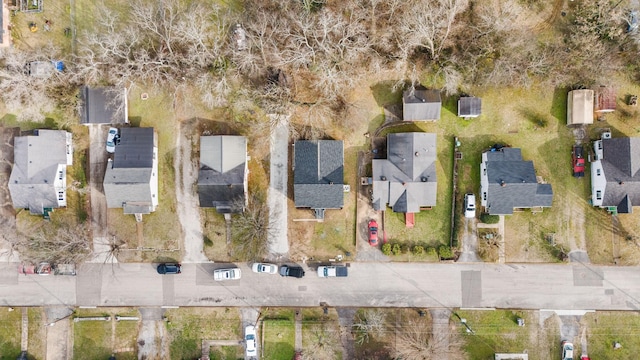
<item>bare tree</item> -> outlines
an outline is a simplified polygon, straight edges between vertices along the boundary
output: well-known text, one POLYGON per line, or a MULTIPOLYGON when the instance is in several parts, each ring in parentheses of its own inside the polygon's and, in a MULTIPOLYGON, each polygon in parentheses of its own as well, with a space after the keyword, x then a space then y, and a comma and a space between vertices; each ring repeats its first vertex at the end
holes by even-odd
POLYGON ((462 349, 462 341, 457 332, 453 331, 446 336, 441 334, 433 335, 431 329, 431 324, 424 321, 418 321, 414 320, 402 324, 395 345, 391 350, 395 358, 406 360, 435 360, 445 358, 456 359, 460 359, 464 358, 464 353, 462 349))
POLYGON ((86 227, 82 225, 61 227, 52 230, 49 226, 45 226, 39 230, 32 236, 21 234, 14 238, 13 248, 19 252, 23 260, 31 261, 35 263, 43 261, 54 263, 61 263, 78 264, 83 262, 90 258, 92 254, 91 246, 92 242, 91 237, 86 227))
MULTIPOLYGON (((255 194, 250 195, 245 210, 232 218, 232 247, 233 255, 251 261, 262 259, 266 254, 268 250, 268 236, 270 231, 269 216, 269 210, 267 205, 263 198, 255 194)), ((236 202, 235 207, 241 207, 243 204, 236 202)))
POLYGON ((378 338, 382 338, 387 328, 386 323, 386 315, 382 309, 368 309, 358 316, 357 322, 353 325, 358 334, 355 341, 359 344, 369 342, 371 336, 378 338))
POLYGON ((331 360, 336 359, 336 354, 341 345, 339 335, 337 330, 327 328, 327 323, 321 323, 310 326, 308 330, 310 334, 309 339, 309 343, 304 345, 304 350, 302 354, 302 360, 331 360))

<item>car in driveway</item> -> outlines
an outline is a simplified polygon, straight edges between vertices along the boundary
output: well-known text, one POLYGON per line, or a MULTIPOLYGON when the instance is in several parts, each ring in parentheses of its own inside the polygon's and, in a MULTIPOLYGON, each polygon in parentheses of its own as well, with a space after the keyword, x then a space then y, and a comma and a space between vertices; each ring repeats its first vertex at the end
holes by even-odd
POLYGON ((116 128, 111 127, 109 129, 106 144, 106 151, 109 153, 114 153, 115 151, 115 147, 118 140, 119 140, 118 129, 116 128))
POLYGON ((475 195, 470 193, 466 193, 464 199, 464 214, 465 218, 475 218, 476 214, 476 202, 475 195))
POLYGON ((369 244, 372 246, 377 246, 378 244, 378 225, 376 221, 372 219, 373 220, 369 220, 368 225, 369 240, 369 244))
POLYGON ((157 266, 157 270, 158 274, 164 275, 171 274, 180 274, 181 272, 181 264, 177 263, 162 263, 157 266))
POLYGON ((573 177, 584 177, 585 169, 585 164, 583 145, 574 145, 572 149, 572 155, 573 177))
POLYGON ((241 277, 241 270, 237 268, 227 268, 225 269, 218 269, 214 270, 214 280, 216 281, 239 280, 241 277))
POLYGON ((562 344, 562 360, 573 360, 573 352, 574 348, 572 343, 568 341, 563 341, 562 344))
POLYGON ((252 271, 255 273, 276 274, 278 273, 278 266, 273 264, 265 263, 254 263, 252 266, 252 271))
POLYGON ((257 356, 257 350, 256 331, 255 326, 251 325, 245 326, 245 344, 246 348, 245 355, 248 357, 257 356))
POLYGON ((305 273, 304 269, 302 267, 298 266, 282 265, 280 268, 280 275, 284 277, 291 277, 300 278, 304 277, 305 273))

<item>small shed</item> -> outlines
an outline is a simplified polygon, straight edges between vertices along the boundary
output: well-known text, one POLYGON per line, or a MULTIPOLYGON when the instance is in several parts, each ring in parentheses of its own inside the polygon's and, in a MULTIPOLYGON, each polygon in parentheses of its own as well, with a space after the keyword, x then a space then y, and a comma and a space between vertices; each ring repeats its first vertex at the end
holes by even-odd
POLYGON ((594 120, 594 91, 590 89, 571 90, 568 94, 567 115, 567 125, 572 125, 593 124, 594 120))
POLYGON ((458 101, 458 117, 469 118, 475 118, 481 115, 481 99, 476 97, 461 97, 458 101))
POLYGON ((598 87, 595 91, 595 111, 598 113, 606 113, 615 111, 616 107, 616 90, 612 87, 603 85, 598 87))
POLYGON ((436 121, 440 119, 441 113, 441 96, 439 90, 412 87, 403 93, 403 121, 436 121))

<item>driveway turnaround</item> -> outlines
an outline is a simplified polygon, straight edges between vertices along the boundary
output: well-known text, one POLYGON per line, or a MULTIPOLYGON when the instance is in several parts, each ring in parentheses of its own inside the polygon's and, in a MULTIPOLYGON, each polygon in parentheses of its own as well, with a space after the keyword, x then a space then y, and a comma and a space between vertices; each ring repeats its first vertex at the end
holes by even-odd
POLYGON ((167 276, 158 275, 152 264, 129 263, 109 264, 86 264, 80 267, 77 276, 54 276, 20 275, 17 271, 18 263, 2 263, 0 267, 0 291, 4 306, 40 306, 44 305, 85 306, 226 306, 249 307, 275 306, 294 307, 319 306, 322 302, 334 307, 410 307, 433 308, 504 308, 582 310, 640 310, 640 267, 595 266, 590 264, 488 264, 350 263, 349 277, 329 280, 313 276, 314 269, 307 269, 308 276, 301 279, 255 274, 244 264, 237 265, 243 272, 242 280, 223 282, 212 281, 212 273, 217 263, 183 264, 182 274, 174 275, 176 281, 167 281, 167 276))

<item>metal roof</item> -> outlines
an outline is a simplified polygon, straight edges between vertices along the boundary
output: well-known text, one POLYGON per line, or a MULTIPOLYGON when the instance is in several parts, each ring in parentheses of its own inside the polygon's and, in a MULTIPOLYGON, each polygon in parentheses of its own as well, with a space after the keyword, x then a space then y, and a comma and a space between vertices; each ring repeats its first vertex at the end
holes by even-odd
POLYGON ((589 89, 584 89, 580 90, 573 90, 568 93, 567 120, 567 125, 582 124, 592 124, 594 119, 594 91, 589 89))
POLYGON ((441 115, 441 96, 439 90, 417 89, 412 88, 403 92, 403 119, 406 121, 413 121, 424 120, 428 121, 439 120, 441 115))
POLYGON ((617 206, 619 213, 632 212, 632 206, 640 206, 640 137, 614 138, 602 140, 603 155, 601 161, 606 182, 602 206, 617 206))
POLYGON ((481 99, 476 97, 461 97, 458 101, 458 117, 476 117, 481 115, 481 99))

